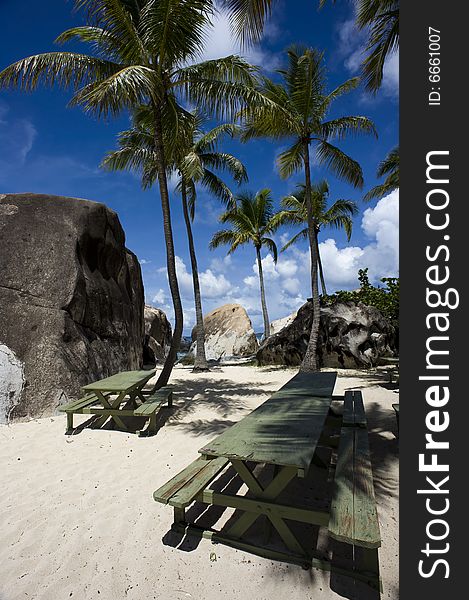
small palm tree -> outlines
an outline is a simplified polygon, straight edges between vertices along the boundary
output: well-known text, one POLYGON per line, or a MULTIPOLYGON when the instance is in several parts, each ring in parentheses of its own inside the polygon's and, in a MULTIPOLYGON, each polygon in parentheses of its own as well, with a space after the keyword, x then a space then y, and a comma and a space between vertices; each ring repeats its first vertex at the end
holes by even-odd
POLYGON ((294 172, 303 171, 305 176, 305 199, 311 262, 313 316, 311 334, 301 369, 307 371, 317 371, 317 352, 316 348, 319 328, 319 312, 317 234, 315 217, 313 212, 310 151, 312 145, 316 155, 316 162, 330 170, 338 177, 347 181, 356 187, 363 187, 363 175, 360 165, 333 143, 350 135, 376 133, 373 123, 365 116, 343 116, 327 121, 327 116, 331 106, 336 99, 357 87, 359 79, 353 78, 340 85, 330 93, 326 93, 326 78, 323 62, 323 54, 314 49, 293 47, 288 50, 288 67, 278 71, 283 79, 283 83, 276 83, 267 78, 262 79, 261 92, 277 106, 277 111, 272 110, 266 111, 259 105, 248 114, 242 112, 245 122, 244 140, 256 137, 266 137, 274 139, 286 139, 293 144, 278 157, 279 174, 284 178, 290 177, 294 172))
POLYGON ((377 177, 382 177, 387 176, 383 184, 373 187, 364 197, 365 202, 377 198, 381 198, 399 187, 399 148, 398 146, 391 150, 380 164, 377 171, 377 177))
MULTIPOLYGON (((318 236, 321 229, 327 227, 345 230, 348 242, 350 241, 353 223, 353 218, 358 212, 357 206, 353 201, 340 199, 335 201, 328 209, 327 204, 329 193, 329 187, 327 181, 323 180, 317 184, 312 186, 312 194, 311 194, 313 214, 316 230, 316 238, 319 274, 323 295, 327 295, 327 293, 319 249, 318 236)), ((297 192, 282 199, 281 205, 285 210, 279 213, 279 218, 282 224, 289 225, 307 225, 289 240, 282 248, 282 252, 299 240, 308 238, 307 213, 305 194, 305 185, 299 184, 297 192)))
POLYGON ((51 52, 27 57, 5 68, 0 74, 0 88, 17 87, 23 90, 33 90, 41 83, 49 86, 56 85, 75 90, 70 105, 79 105, 87 112, 102 117, 117 115, 123 111, 147 104, 151 107, 154 125, 157 175, 163 219, 169 285, 173 302, 175 318, 173 337, 168 355, 157 383, 158 387, 166 384, 173 368, 183 331, 183 313, 175 264, 175 255, 167 177, 168 168, 163 137, 163 123, 177 133, 186 114, 180 103, 185 100, 219 117, 236 111, 246 104, 267 103, 265 97, 254 89, 256 81, 256 69, 236 55, 191 65, 203 47, 214 10, 214 0, 75 0, 76 8, 86 10, 87 25, 68 29, 56 39, 60 43, 75 39, 90 45, 91 53, 51 52))
MULTIPOLYGON (((178 131, 179 139, 175 139, 175 132, 165 127, 163 134, 168 150, 166 155, 168 162, 171 157, 171 166, 178 174, 179 180, 176 189, 181 193, 183 212, 187 233, 192 272, 196 318, 196 354, 193 371, 205 371, 209 369, 205 353, 205 336, 202 303, 196 253, 192 229, 192 223, 194 219, 198 185, 200 185, 227 205, 233 203, 233 196, 230 190, 215 172, 217 170, 227 171, 238 184, 247 180, 246 168, 235 156, 217 150, 220 139, 225 135, 233 136, 240 129, 234 124, 221 124, 206 132, 202 130, 204 119, 197 113, 187 114, 184 127, 178 131)), ((134 113, 133 128, 120 134, 119 139, 120 150, 109 153, 103 161, 102 166, 107 169, 114 170, 131 169, 142 173, 142 184, 144 188, 150 187, 157 179, 155 146, 151 115, 147 107, 142 107, 134 113)))
POLYGON ((236 198, 236 205, 221 215, 220 222, 231 224, 232 228, 223 230, 215 233, 210 243, 210 248, 214 249, 222 245, 230 245, 228 254, 232 253, 239 247, 246 244, 253 244, 255 248, 259 274, 261 302, 264 325, 264 339, 270 336, 270 324, 265 295, 265 289, 262 264, 261 250, 263 246, 267 247, 272 254, 274 262, 276 263, 278 254, 276 244, 270 236, 276 231, 280 224, 278 216, 273 209, 273 202, 270 189, 263 189, 256 194, 248 193, 240 195, 236 198))

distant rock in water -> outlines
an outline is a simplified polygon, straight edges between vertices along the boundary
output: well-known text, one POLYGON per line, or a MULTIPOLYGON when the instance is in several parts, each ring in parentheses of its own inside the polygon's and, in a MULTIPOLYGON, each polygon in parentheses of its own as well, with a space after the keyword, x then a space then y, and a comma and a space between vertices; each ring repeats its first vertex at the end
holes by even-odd
POLYGON ((160 309, 151 306, 145 305, 144 310, 145 332, 145 339, 143 353, 143 357, 144 363, 154 365, 158 362, 162 362, 167 356, 172 339, 172 329, 165 313, 160 309))
POLYGON ((125 236, 116 214, 103 204, 80 199, 36 194, 0 194, 0 382, 0 422, 19 417, 36 417, 53 413, 60 404, 79 396, 81 386, 119 371, 142 368, 143 318, 143 287, 139 263, 135 255, 125 248, 125 236))
MULTIPOLYGON (((395 349, 396 333, 394 328, 377 308, 359 303, 341 302, 321 308, 320 325, 318 340, 318 358, 321 367, 345 368, 361 368, 376 365, 380 357, 392 355, 395 349)), ((305 354, 310 335, 312 320, 312 302, 307 302, 299 310, 293 321, 263 343, 256 355, 259 365, 268 365, 272 364, 294 366, 300 365, 305 354)))
MULTIPOLYGON (((226 357, 245 357, 254 355, 259 348, 259 344, 253 329, 252 324, 244 308, 238 304, 226 304, 210 312, 204 317, 205 337, 205 349, 207 360, 216 360, 226 357)), ((190 352, 195 354, 196 346, 195 340, 196 336, 194 327, 192 334, 193 345, 190 352)))

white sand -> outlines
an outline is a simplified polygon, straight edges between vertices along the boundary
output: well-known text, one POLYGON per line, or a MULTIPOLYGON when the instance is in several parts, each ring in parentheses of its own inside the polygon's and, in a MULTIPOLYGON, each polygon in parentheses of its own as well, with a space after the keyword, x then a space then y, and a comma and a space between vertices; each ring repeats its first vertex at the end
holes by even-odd
MULTIPOLYGON (((162 542, 172 523, 172 509, 154 501, 151 493, 197 457, 197 451, 226 426, 235 422, 265 400, 295 373, 291 369, 260 369, 247 366, 227 366, 207 374, 192 375, 190 368, 176 367, 171 380, 178 386, 173 412, 164 409, 168 418, 156 436, 144 439, 121 431, 84 429, 72 437, 64 435, 66 416, 58 416, 0 427, 0 471, 3 477, 0 492, 1 533, 0 546, 0 600, 32 599, 169 600, 238 600, 338 598, 377 598, 369 588, 354 585, 349 578, 346 590, 331 589, 330 574, 316 569, 306 571, 297 566, 274 562, 204 540, 180 549, 162 542)), ((399 400, 395 390, 386 389, 382 375, 341 371, 335 390, 336 395, 349 388, 362 388, 367 411, 382 540, 380 563, 385 598, 398 599, 398 447, 395 418, 390 404, 399 400)), ((85 416, 75 416, 76 424, 87 420, 85 416)))

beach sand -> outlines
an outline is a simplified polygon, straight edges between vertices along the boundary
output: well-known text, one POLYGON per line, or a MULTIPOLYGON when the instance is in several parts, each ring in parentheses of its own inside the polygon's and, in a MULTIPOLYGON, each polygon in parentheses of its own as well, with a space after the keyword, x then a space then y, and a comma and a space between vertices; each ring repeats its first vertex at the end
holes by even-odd
MULTIPOLYGON (((152 493, 198 456, 198 450, 226 427, 231 425, 264 401, 297 371, 290 369, 274 369, 245 366, 223 366, 209 373, 193 374, 188 366, 174 368, 171 380, 176 386, 173 409, 163 408, 162 425, 156 436, 145 438, 117 430, 84 428, 72 436, 64 436, 66 417, 62 415, 0 426, 0 471, 3 477, 0 492, 1 535, 0 548, 0 600, 34 599, 121 600, 241 600, 286 599, 379 598, 372 590, 347 578, 333 578, 330 573, 272 561, 204 540, 177 540, 169 532, 173 517, 172 508, 153 501, 152 493)), ((398 444, 395 418, 391 403, 399 401, 396 388, 387 384, 383 373, 340 371, 334 393, 341 394, 347 389, 362 389, 368 418, 374 477, 382 540, 379 556, 384 598, 398 599, 398 444)), ((75 415, 76 424, 86 421, 88 417, 75 415)))

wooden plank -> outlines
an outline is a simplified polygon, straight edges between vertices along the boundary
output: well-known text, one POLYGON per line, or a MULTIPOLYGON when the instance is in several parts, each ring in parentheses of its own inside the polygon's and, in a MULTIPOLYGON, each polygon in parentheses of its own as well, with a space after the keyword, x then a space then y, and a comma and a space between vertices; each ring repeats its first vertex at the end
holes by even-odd
POLYGON ((358 390, 353 391, 354 403, 354 412, 355 424, 356 426, 366 428, 367 424, 366 416, 363 399, 362 392, 358 390))
POLYGON ((267 401, 243 419, 225 431, 198 452, 206 456, 223 456, 228 458, 295 467, 300 471, 308 471, 329 410, 336 373, 300 373, 293 378, 267 401), (320 382, 322 396, 316 396, 315 380, 320 382))
MULTIPOLYGON (((153 496, 154 500, 162 503, 167 504, 172 497, 182 488, 186 485, 203 469, 213 461, 209 462, 199 457, 169 481, 154 492, 153 496)), ((217 465, 220 469, 227 461, 222 459, 218 459, 217 465)))
POLYGON ((96 390, 113 392, 130 391, 137 387, 142 386, 156 373, 156 369, 150 370, 126 371, 118 373, 109 377, 87 385, 82 388, 83 390, 96 391, 96 390))
POLYGON ((342 424, 345 426, 352 426, 355 424, 354 413, 354 392, 349 390, 344 393, 344 403, 342 424))
MULTIPOLYGON (((95 393, 91 393, 84 396, 84 397, 61 406, 57 409, 61 412, 74 412, 84 407, 89 406, 93 404, 101 404, 95 393)), ((110 391, 109 393, 103 394, 106 398, 111 395, 110 391)))
POLYGON ((354 499, 355 527, 354 536, 355 544, 368 548, 378 548, 381 544, 378 518, 377 514, 369 449, 368 433, 366 429, 357 429, 355 432, 355 455, 354 478, 354 499))
POLYGON ((205 466, 188 482, 181 488, 170 498, 169 503, 172 506, 179 508, 184 508, 193 502, 196 496, 211 483, 215 477, 219 474, 228 463, 228 460, 222 458, 218 458, 208 462, 205 460, 205 466))
POLYGON ((144 403, 140 406, 134 412, 135 416, 145 416, 151 414, 157 410, 163 403, 167 401, 172 393, 172 386, 166 386, 158 390, 148 397, 146 398, 144 403))
POLYGON ((93 394, 89 394, 89 395, 83 398, 76 400, 64 405, 60 406, 58 410, 61 412, 74 412, 74 411, 93 404, 97 404, 98 402, 97 396, 93 394))
POLYGON ((153 413, 160 408, 162 404, 166 401, 166 397, 151 401, 147 401, 133 411, 135 416, 147 416, 153 413))
POLYGON ((367 430, 359 427, 343 427, 341 433, 330 514, 328 529, 331 536, 341 541, 368 548, 378 548, 381 543, 374 491, 367 430))
POLYGON ((328 529, 331 536, 341 541, 349 542, 353 539, 354 533, 354 516, 353 459, 354 454, 355 432, 354 428, 350 427, 342 427, 335 474, 328 529))
POLYGON ((134 410, 132 409, 105 408, 101 407, 86 407, 81 409, 79 414, 91 414, 107 416, 134 416, 134 410))

